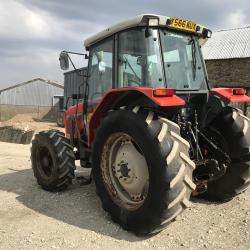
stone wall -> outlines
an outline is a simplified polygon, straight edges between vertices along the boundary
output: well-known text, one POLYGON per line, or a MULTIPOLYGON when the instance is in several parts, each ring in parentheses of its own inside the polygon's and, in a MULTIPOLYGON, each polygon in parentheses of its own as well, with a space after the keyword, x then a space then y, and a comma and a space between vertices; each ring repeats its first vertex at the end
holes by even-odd
POLYGON ((208 74, 209 79, 212 84, 218 86, 230 86, 230 85, 235 87, 237 86, 241 86, 250 87, 250 58, 242 58, 240 59, 233 59, 207 60, 206 63, 208 74))
MULTIPOLYGON (((250 58, 241 58, 239 59, 229 59, 211 60, 207 60, 206 63, 210 85, 212 87, 244 87, 247 91, 250 96, 250 58)), ((245 103, 233 103, 232 106, 239 108, 247 115, 250 116, 250 108, 249 104, 245 103)))

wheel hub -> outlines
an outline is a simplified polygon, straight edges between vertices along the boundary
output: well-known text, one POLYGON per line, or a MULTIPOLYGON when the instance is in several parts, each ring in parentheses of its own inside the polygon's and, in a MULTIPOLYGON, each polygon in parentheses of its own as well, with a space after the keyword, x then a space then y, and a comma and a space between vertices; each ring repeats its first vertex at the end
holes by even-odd
POLYGON ((42 162, 44 167, 49 167, 49 158, 46 156, 44 156, 42 162))
POLYGON ((36 158, 37 156, 37 162, 39 163, 40 167, 41 173, 44 177, 45 178, 50 177, 52 173, 53 162, 52 161, 51 155, 47 147, 41 147, 37 152, 36 158))
POLYGON ((132 170, 128 168, 128 163, 123 163, 123 161, 119 163, 118 162, 118 166, 120 166, 120 171, 122 176, 120 177, 125 178, 130 178, 129 173, 129 172, 132 170))
POLYGON ((145 199, 147 195, 148 189, 149 177, 148 168, 145 157, 140 149, 130 136, 121 133, 117 133, 109 138, 104 148, 104 154, 107 159, 102 161, 109 164, 109 171, 104 173, 107 174, 104 179, 106 179, 105 184, 109 188, 107 188, 110 193, 114 198, 117 203, 123 203, 123 205, 129 209, 134 209, 142 204, 145 199))
POLYGON ((140 154, 131 141, 127 141, 121 145, 117 153, 115 160, 115 175, 123 188, 129 193, 130 197, 141 196, 143 189, 146 184, 148 180, 148 175, 147 164, 145 159, 141 153, 140 154))

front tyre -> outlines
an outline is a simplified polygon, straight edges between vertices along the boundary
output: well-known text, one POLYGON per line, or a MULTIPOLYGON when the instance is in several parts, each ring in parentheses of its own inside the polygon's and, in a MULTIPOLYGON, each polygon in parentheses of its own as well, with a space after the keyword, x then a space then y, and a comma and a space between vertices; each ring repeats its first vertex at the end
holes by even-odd
POLYGON ((60 191, 66 189, 71 182, 74 177, 75 163, 75 157, 73 151, 73 147, 69 144, 68 139, 64 137, 63 133, 56 131, 52 130, 50 131, 43 131, 36 134, 34 140, 32 141, 31 156, 32 167, 34 175, 37 180, 38 184, 44 189, 50 191, 60 191))
POLYGON ((195 189, 195 185, 192 181, 192 175, 195 165, 190 159, 188 154, 189 146, 188 142, 181 137, 178 125, 164 118, 159 117, 154 112, 137 107, 132 110, 128 109, 113 111, 104 119, 101 126, 96 133, 93 148, 93 175, 96 185, 97 192, 102 202, 103 207, 111 216, 114 221, 118 223, 125 229, 133 232, 137 234, 143 235, 160 231, 167 225, 190 204, 189 200, 191 192, 195 189))

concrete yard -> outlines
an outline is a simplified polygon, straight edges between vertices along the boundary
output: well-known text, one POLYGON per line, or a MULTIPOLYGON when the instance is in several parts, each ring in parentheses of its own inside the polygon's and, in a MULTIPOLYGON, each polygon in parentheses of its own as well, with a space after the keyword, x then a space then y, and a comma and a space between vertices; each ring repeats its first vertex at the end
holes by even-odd
POLYGON ((147 238, 139 238, 123 230, 111 221, 109 217, 102 209, 98 198, 95 193, 94 184, 83 186, 74 183, 69 190, 61 193, 50 193, 42 190, 36 183, 30 165, 30 145, 13 144, 0 142, 0 249, 6 250, 11 249, 125 249, 131 250, 136 249, 229 249, 250 249, 250 189, 231 201, 223 204, 209 203, 202 200, 193 200, 194 206, 188 209, 164 231, 153 237, 147 238))

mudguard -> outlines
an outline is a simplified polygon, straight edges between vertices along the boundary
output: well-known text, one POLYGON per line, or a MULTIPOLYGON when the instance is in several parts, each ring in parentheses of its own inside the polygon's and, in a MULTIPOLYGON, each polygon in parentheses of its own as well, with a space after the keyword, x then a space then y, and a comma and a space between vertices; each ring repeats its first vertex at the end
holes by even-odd
POLYGON ((80 133, 81 133, 84 128, 84 123, 82 118, 83 108, 83 103, 79 103, 78 105, 75 105, 68 108, 65 112, 64 118, 65 130, 66 137, 69 138, 71 137, 71 133, 74 138, 78 138, 79 134, 80 133), (78 128, 77 130, 76 122, 77 122, 78 128))
MULTIPOLYGON (((105 95, 101 101, 95 109, 91 117, 89 125, 89 129, 88 140, 89 146, 91 145, 94 139, 94 130, 99 127, 101 119, 106 116, 107 112, 113 107, 113 104, 117 101, 120 96, 126 92, 129 93, 139 93, 150 100, 151 101, 157 106, 164 107, 172 107, 181 106, 185 105, 185 101, 179 97, 174 94, 167 96, 155 96, 154 94, 156 89, 152 88, 140 87, 135 87, 131 88, 113 89, 105 95)), ((126 104, 129 105, 129 103, 126 104)))
POLYGON ((215 88, 210 90, 209 101, 208 99, 207 108, 207 112, 205 116, 205 118, 202 124, 203 127, 207 127, 222 111, 226 108, 227 108, 230 103, 241 102, 250 102, 250 97, 246 95, 245 94, 245 90, 241 88, 215 88))
POLYGON ((246 95, 244 89, 240 88, 214 88, 210 90, 210 92, 220 97, 226 101, 227 102, 250 102, 250 97, 246 95))

